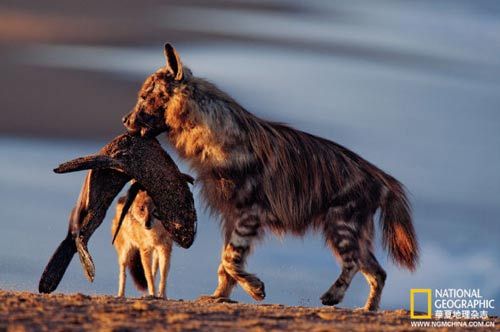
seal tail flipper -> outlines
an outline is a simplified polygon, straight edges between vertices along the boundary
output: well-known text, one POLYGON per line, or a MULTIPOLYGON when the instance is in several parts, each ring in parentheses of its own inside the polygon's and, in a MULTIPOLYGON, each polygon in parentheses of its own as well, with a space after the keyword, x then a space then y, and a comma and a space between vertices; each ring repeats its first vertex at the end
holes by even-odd
POLYGON ((51 293, 56 289, 72 259, 77 250, 74 240, 71 234, 68 234, 66 238, 61 243, 52 256, 44 270, 40 279, 39 286, 39 293, 51 293))

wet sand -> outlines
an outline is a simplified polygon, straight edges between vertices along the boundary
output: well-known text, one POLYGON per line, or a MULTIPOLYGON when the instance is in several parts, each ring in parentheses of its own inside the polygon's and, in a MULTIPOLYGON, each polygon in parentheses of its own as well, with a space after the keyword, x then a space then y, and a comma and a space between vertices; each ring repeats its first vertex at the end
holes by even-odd
MULTIPOLYGON (((139 330, 150 331, 166 330, 179 331, 219 331, 223 330, 240 331, 350 331, 388 331, 419 330, 411 327, 408 310, 385 311, 374 313, 328 307, 311 308, 307 307, 293 307, 276 304, 264 305, 229 303, 217 303, 200 300, 196 301, 145 299, 130 298, 122 299, 111 296, 88 296, 81 294, 62 295, 64 294, 42 295, 26 292, 18 292, 0 291, 0 331, 28 331, 37 330, 60 331, 80 330, 119 331, 139 330)), ((497 317, 496 326, 500 322, 497 317)), ((444 331, 454 329, 438 329, 444 331)))

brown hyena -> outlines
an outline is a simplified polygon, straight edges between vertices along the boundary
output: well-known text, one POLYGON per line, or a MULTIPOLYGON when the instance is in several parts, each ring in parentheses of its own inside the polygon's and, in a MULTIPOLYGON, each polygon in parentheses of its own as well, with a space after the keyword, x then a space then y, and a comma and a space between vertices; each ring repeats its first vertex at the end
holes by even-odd
POLYGON ((131 206, 124 216, 122 226, 119 233, 117 233, 118 224, 126 201, 126 197, 121 197, 118 202, 112 226, 112 234, 116 234, 115 248, 117 252, 119 265, 119 279, 118 296, 123 297, 125 293, 126 271, 127 266, 137 288, 142 291, 147 290, 149 295, 164 298, 166 294, 166 286, 169 269, 172 246, 172 240, 169 234, 160 221, 155 218, 155 206, 150 196, 145 191, 140 190, 135 197, 131 206), (156 293, 154 281, 158 269, 160 273, 160 282, 156 293))
POLYGON ((301 236, 311 228, 322 232, 328 245, 341 263, 342 273, 321 298, 323 305, 334 305, 340 302, 354 275, 359 271, 363 273, 372 289, 364 308, 377 311, 386 274, 373 255, 373 216, 380 208, 380 219, 383 232, 383 243, 396 263, 411 270, 415 269, 418 259, 418 246, 411 218, 410 206, 403 187, 397 180, 346 148, 331 141, 294 129, 282 124, 265 121, 248 112, 232 98, 207 81, 193 76, 190 70, 183 66, 175 49, 167 43, 165 50, 167 64, 147 78, 139 93, 136 107, 122 120, 130 133, 153 136, 166 130, 169 140, 183 158, 187 159, 197 172, 202 195, 209 208, 220 214, 224 236, 224 245, 218 273, 218 286, 212 297, 228 297, 237 283, 256 300, 262 300, 265 296, 263 281, 245 270, 245 263, 254 243, 268 230, 278 234, 290 233, 301 236))

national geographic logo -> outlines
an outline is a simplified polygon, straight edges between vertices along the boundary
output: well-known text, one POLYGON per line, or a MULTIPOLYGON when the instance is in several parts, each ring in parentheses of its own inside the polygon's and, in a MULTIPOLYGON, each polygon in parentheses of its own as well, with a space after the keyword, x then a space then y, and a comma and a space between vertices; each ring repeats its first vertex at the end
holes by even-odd
POLYGON ((488 310, 495 310, 494 301, 496 300, 483 297, 481 293, 480 289, 453 289, 434 289, 434 291, 430 289, 410 289, 410 315, 411 319, 429 319, 433 318, 438 319, 480 319, 484 320, 489 318, 488 310), (422 303, 422 298, 424 297, 427 309, 425 313, 415 313, 416 296, 419 299, 418 303, 422 303))
POLYGON ((410 318, 413 319, 431 319, 432 317, 432 290, 430 289, 411 289, 410 292, 410 318), (427 298, 427 312, 424 314, 415 315, 415 294, 424 294, 427 298))

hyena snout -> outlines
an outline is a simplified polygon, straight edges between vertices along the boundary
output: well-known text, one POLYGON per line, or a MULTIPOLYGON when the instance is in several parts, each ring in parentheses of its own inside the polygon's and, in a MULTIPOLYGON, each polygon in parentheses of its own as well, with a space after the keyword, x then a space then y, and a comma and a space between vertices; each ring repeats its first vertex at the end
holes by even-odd
MULTIPOLYGON (((145 111, 141 108, 137 110, 134 110, 122 118, 122 121, 127 130, 129 134, 134 135, 139 135, 143 137, 148 138, 154 137, 163 132, 168 132, 169 128, 165 122, 164 117, 160 114, 151 114, 145 111)), ((161 113, 160 111, 155 113, 161 113)))

